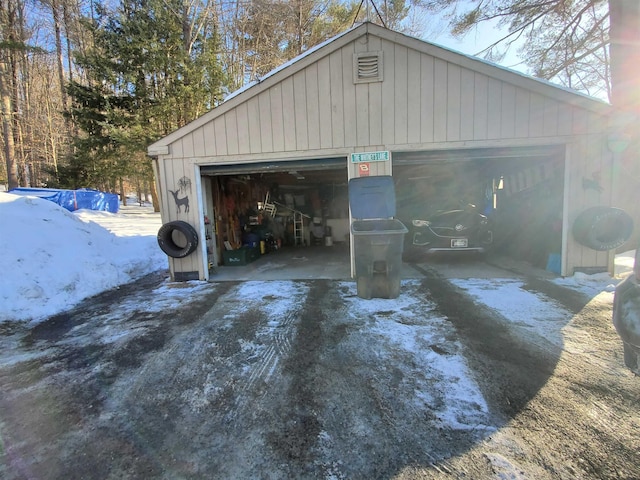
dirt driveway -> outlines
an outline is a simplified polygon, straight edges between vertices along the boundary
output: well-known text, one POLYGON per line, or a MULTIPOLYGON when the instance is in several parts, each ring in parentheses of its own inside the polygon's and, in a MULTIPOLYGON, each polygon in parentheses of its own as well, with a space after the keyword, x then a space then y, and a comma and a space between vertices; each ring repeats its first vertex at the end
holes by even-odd
POLYGON ((0 434, 2 450, 1 479, 240 478, 280 479, 465 478, 640 478, 640 380, 623 368, 621 344, 611 325, 611 301, 597 301, 543 280, 510 273, 481 289, 517 288, 536 299, 519 318, 515 307, 502 310, 484 300, 471 283, 443 277, 436 267, 424 267, 425 279, 403 280, 402 294, 397 300, 359 300, 354 283, 322 280, 169 284, 159 274, 95 298, 76 309, 31 328, 21 324, 0 324, 0 434), (527 315, 540 324, 535 329, 527 315))

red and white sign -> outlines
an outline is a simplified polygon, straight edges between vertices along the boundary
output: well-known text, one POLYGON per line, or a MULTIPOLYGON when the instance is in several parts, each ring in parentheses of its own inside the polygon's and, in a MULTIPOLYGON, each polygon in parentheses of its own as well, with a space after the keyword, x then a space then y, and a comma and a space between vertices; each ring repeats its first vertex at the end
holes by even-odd
POLYGON ((369 176, 370 168, 370 164, 368 163, 359 163, 358 165, 359 171, 359 175, 360 177, 364 177, 369 176))

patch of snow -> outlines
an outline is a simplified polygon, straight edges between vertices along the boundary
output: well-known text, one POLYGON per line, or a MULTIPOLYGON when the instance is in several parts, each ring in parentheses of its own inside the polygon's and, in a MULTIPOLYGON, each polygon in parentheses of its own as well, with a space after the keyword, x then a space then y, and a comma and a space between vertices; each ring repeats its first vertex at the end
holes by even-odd
POLYGON ((73 214, 53 202, 35 197, 0 193, 0 215, 3 225, 0 231, 0 268, 4 274, 0 277, 0 321, 38 321, 71 308, 86 298, 129 282, 154 271, 166 269, 168 264, 166 255, 159 249, 155 235, 161 224, 160 215, 147 211, 134 213, 126 209, 116 214, 83 210, 73 214))

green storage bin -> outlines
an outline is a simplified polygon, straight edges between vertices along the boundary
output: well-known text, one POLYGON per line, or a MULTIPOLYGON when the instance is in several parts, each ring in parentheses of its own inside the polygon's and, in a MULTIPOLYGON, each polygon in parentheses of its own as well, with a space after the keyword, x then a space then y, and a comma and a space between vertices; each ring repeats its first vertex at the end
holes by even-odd
POLYGON ((260 257, 260 252, 259 247, 243 247, 236 250, 227 250, 223 251, 223 264, 226 266, 243 266, 248 264, 260 257))

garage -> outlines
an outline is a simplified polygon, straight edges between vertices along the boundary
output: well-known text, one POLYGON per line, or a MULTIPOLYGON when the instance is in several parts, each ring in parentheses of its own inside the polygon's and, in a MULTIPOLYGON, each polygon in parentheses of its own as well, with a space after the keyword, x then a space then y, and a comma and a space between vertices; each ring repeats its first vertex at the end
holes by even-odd
MULTIPOLYGON (((191 239, 199 244, 185 257, 168 256, 173 280, 215 279, 217 269, 235 264, 239 267, 277 249, 342 246, 353 257, 348 194, 349 179, 367 176, 392 176, 396 192, 398 218, 410 223, 450 204, 472 205, 491 222, 491 251, 517 257, 563 276, 579 272, 612 271, 616 238, 600 238, 597 246, 582 237, 594 236, 592 224, 612 215, 617 155, 608 145, 610 106, 598 100, 367 22, 348 30, 229 96, 225 102, 200 118, 149 146, 148 153, 153 159, 160 197, 163 223, 184 222, 165 235, 178 246, 191 239), (189 239, 183 238, 188 224, 196 233, 189 239), (588 224, 582 230, 575 223, 588 224)), ((609 233, 622 225, 613 221, 600 229, 609 233)))

